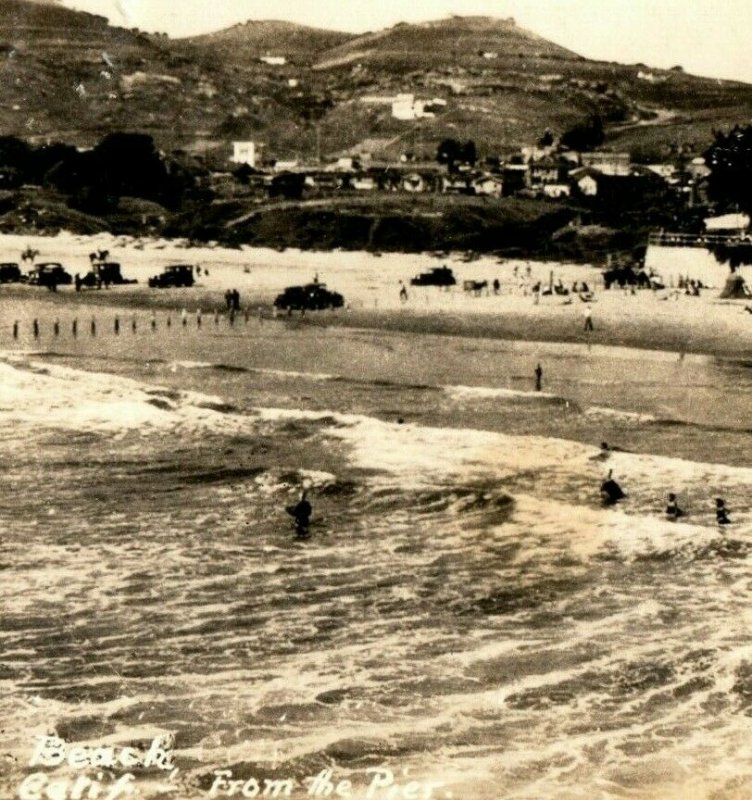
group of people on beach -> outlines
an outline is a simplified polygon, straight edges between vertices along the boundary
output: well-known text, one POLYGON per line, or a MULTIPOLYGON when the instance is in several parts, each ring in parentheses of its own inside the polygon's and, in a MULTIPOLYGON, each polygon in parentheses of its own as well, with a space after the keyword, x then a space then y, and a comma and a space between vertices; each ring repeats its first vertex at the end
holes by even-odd
MULTIPOLYGON (((604 505, 609 506, 614 505, 627 496, 613 476, 613 470, 609 470, 607 478, 602 483, 600 487, 600 494, 604 505)), ((685 511, 679 506, 676 493, 669 493, 665 513, 667 519, 675 521, 686 515, 685 511)), ((724 498, 715 498, 715 511, 717 524, 722 525, 731 524, 724 498)), ((608 444, 604 442, 601 446, 600 454, 596 458, 607 457, 611 450, 608 444)))
POLYGON ((240 292, 236 289, 230 290, 228 289, 225 293, 224 297, 226 305, 228 311, 235 312, 240 311, 240 292))

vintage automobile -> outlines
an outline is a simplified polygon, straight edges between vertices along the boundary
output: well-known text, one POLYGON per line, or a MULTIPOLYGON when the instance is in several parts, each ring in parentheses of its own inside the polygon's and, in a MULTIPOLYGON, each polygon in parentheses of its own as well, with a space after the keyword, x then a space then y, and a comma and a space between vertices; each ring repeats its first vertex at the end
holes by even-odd
POLYGON ((82 278, 78 279, 81 287, 94 288, 100 289, 103 285, 108 288, 111 285, 124 285, 137 283, 136 279, 126 279, 122 276, 120 263, 114 262, 96 262, 92 264, 92 269, 82 278))
POLYGON ((295 286, 287 287, 282 294, 278 295, 274 302, 274 306, 278 309, 293 310, 321 310, 331 308, 339 308, 344 306, 344 298, 341 294, 328 290, 324 284, 318 283, 313 283, 303 286, 295 286))
POLYGON ((192 265, 182 264, 168 266, 161 274, 149 278, 148 283, 149 287, 154 288, 189 287, 193 286, 195 282, 192 265))
POLYGON ((411 285, 416 286, 432 286, 447 287, 456 285, 457 282, 452 270, 446 266, 441 266, 430 270, 429 272, 422 273, 411 279, 411 285))
POLYGON ((7 263, 0 263, 0 283, 20 282, 22 279, 22 274, 18 263, 5 262, 7 263))
POLYGON ((73 281, 72 277, 63 267, 59 262, 46 262, 35 265, 28 275, 28 284, 35 285, 44 286, 53 291, 60 285, 70 285, 73 281))

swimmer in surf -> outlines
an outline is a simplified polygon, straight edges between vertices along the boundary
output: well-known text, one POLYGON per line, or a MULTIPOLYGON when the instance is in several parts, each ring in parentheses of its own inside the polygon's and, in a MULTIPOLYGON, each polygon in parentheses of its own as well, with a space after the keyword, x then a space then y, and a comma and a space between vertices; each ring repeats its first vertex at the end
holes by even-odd
POLYGON ((726 525, 732 523, 728 516, 727 510, 725 506, 725 501, 721 498, 717 498, 715 502, 716 502, 716 513, 717 523, 720 525, 726 525))
POLYGON ((601 484, 600 491, 604 505, 613 505, 615 504, 626 496, 617 482, 612 477, 612 470, 609 470, 607 479, 601 484))
POLYGON ((307 499, 307 490, 303 490, 300 501, 295 506, 291 506, 286 509, 290 515, 294 518, 296 526, 296 532, 299 537, 305 537, 309 535, 310 518, 312 513, 312 507, 310 503, 307 499))

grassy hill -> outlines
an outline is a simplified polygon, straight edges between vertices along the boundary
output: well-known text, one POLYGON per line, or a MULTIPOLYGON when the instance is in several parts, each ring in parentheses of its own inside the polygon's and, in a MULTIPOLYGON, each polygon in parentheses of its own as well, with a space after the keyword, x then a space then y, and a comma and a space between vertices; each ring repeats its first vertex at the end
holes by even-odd
POLYGON ((704 148, 712 130, 752 118, 752 87, 645 67, 590 61, 517 26, 513 21, 470 16, 414 25, 403 24, 359 37, 280 22, 249 22, 205 36, 179 40, 109 26, 102 17, 28 0, 0 0, 0 133, 24 136, 38 142, 55 139, 88 146, 112 130, 138 130, 152 134, 161 147, 227 153, 232 139, 252 139, 264 145, 266 155, 281 158, 314 156, 318 141, 324 157, 376 143, 385 156, 395 156, 407 148, 431 157, 442 138, 475 139, 481 155, 496 154, 535 140, 548 128, 558 134, 596 112, 607 121, 608 146, 658 154, 672 145, 692 143, 704 148), (405 121, 393 119, 387 97, 406 92, 424 99, 441 98, 447 105, 432 119, 405 121), (262 64, 260 55, 285 56, 283 66, 262 64))
POLYGON ((197 46, 213 50, 229 61, 253 60, 265 55, 283 55, 295 65, 311 65, 323 53, 345 43, 353 38, 352 34, 313 28, 283 21, 248 21, 220 31, 186 40, 197 46))

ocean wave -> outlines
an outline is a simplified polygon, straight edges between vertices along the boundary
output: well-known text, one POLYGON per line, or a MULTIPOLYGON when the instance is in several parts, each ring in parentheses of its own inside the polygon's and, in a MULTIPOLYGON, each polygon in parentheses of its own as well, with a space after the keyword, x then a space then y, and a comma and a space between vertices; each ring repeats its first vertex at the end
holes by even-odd
POLYGON ((488 387, 478 386, 448 385, 441 388, 455 400, 461 401, 472 399, 510 399, 555 401, 562 404, 570 402, 564 398, 550 393, 534 391, 517 390, 505 388, 488 387))
POLYGON ((592 406, 585 409, 584 414, 587 416, 605 417, 620 421, 644 424, 657 422, 659 421, 654 415, 597 406, 592 406))

